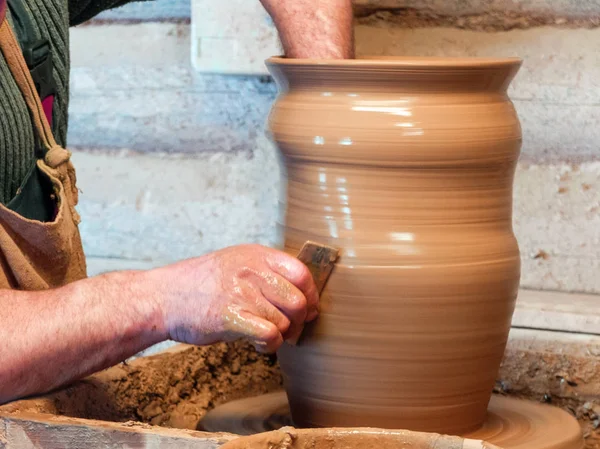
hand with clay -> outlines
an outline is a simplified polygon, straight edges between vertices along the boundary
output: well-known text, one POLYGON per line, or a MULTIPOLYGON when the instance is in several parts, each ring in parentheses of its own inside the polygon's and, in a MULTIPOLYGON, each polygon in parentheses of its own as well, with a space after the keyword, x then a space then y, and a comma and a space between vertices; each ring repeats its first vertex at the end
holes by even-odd
POLYGON ((318 293, 312 277, 306 266, 297 259, 282 252, 257 245, 242 245, 215 252, 202 257, 185 261, 145 273, 150 284, 161 286, 156 292, 157 300, 161 302, 164 315, 165 327, 171 339, 181 342, 199 345, 205 345, 220 341, 231 341, 241 338, 250 340, 260 352, 273 352, 285 341, 296 343, 306 322, 315 319, 318 313, 318 293))
POLYGON ((262 352, 273 352, 286 340, 295 344, 305 323, 316 318, 318 311, 318 292, 308 268, 297 259, 282 252, 257 245, 240 245, 149 271, 125 271, 109 273, 71 283, 59 288, 43 291, 0 290, 3 307, 0 312, 0 403, 53 389, 122 360, 153 344, 169 339, 201 345, 244 338, 250 341, 262 352))

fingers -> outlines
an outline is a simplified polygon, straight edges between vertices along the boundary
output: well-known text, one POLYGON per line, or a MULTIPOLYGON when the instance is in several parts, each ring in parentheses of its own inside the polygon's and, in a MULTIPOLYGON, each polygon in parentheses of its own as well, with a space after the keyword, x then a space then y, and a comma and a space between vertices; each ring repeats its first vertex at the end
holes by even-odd
POLYGON ((291 325, 291 320, 284 311, 278 308, 277 305, 268 300, 263 293, 266 289, 265 284, 268 284, 265 279, 266 275, 263 274, 253 273, 261 279, 250 283, 250 279, 239 282, 239 289, 238 294, 241 300, 241 304, 245 304, 240 309, 264 319, 274 324, 282 335, 288 331, 291 325))
POLYGON ((231 317, 227 322, 228 332, 229 336, 228 340, 234 340, 239 338, 243 338, 251 342, 259 352, 268 353, 274 352, 280 347, 283 342, 283 336, 275 324, 250 312, 240 310, 234 307, 230 307, 228 311, 231 317))
POLYGON ((292 320, 286 312, 278 308, 279 307, 261 294, 256 300, 255 304, 258 316, 267 320, 275 325, 282 335, 290 330, 292 326, 292 320))
POLYGON ((273 250, 267 257, 266 261, 270 268, 276 273, 280 275, 300 290, 306 299, 306 309, 307 307, 306 321, 311 321, 317 317, 319 310, 319 295, 313 278, 308 268, 301 262, 297 259, 283 252, 273 250))
POLYGON ((242 337, 251 341, 259 351, 268 352, 276 350, 285 340, 293 344, 297 342, 303 329, 305 322, 314 319, 318 314, 319 301, 317 289, 309 269, 297 259, 285 253, 256 245, 250 245, 224 250, 219 255, 218 269, 220 282, 214 285, 217 292, 222 290, 225 296, 216 296, 225 308, 217 307, 218 310, 224 310, 223 319, 220 335, 229 340, 242 337))
POLYGON ((268 302, 282 312, 288 319, 290 324, 288 331, 283 333, 284 340, 294 345, 298 340, 307 317, 307 300, 301 291, 282 276, 270 272, 263 275, 263 282, 261 286, 261 292, 268 302))

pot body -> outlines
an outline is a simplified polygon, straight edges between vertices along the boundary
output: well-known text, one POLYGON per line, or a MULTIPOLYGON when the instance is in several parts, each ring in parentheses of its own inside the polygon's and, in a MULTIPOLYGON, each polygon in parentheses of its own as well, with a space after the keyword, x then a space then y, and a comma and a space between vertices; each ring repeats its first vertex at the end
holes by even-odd
POLYGON ((474 429, 482 424, 508 336, 519 283, 520 258, 512 227, 512 183, 521 143, 519 120, 505 90, 521 64, 518 60, 403 59, 340 61, 329 63, 272 58, 267 63, 280 89, 269 120, 271 134, 282 154, 287 171, 287 199, 284 231, 286 251, 295 255, 307 239, 339 247, 342 254, 321 297, 321 315, 307 326, 298 346, 284 345, 278 353, 295 424, 304 427, 374 426, 456 434, 474 429))

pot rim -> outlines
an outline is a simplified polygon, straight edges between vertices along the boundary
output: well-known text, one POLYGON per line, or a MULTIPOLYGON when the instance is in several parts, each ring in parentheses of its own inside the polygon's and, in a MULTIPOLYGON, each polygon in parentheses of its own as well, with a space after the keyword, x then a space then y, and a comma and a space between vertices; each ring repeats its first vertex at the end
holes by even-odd
POLYGON ((316 66, 336 68, 385 68, 428 69, 479 68, 488 68, 512 66, 520 66, 523 62, 522 58, 514 57, 495 58, 491 57, 424 57, 402 56, 364 56, 354 59, 328 59, 289 58, 282 56, 274 56, 269 58, 265 62, 266 65, 299 67, 306 66, 316 66))

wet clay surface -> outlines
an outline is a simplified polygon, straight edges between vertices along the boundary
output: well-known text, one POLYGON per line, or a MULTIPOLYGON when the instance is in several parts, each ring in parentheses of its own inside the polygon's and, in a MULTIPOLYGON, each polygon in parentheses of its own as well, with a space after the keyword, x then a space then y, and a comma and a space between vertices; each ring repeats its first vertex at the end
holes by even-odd
POLYGON ((299 346, 284 345, 278 353, 295 422, 301 427, 330 427, 361 426, 409 429, 453 434, 478 428, 485 418, 486 408, 505 347, 518 288, 520 262, 517 244, 512 231, 512 180, 521 142, 520 124, 506 90, 520 63, 516 60, 417 58, 389 58, 381 60, 338 61, 325 64, 308 61, 271 59, 269 67, 282 91, 272 110, 269 127, 285 161, 287 172, 287 210, 284 224, 285 250, 295 255, 307 239, 341 248, 339 259, 321 297, 321 316, 306 327, 299 346))
POLYGON ((203 348, 189 347, 176 352, 138 359, 128 365, 122 364, 87 378, 62 391, 37 399, 20 401, 1 407, 0 412, 28 412, 47 413, 117 422, 140 421, 155 425, 185 429, 195 429, 200 418, 214 406, 251 395, 257 395, 281 388, 281 375, 274 357, 257 354, 253 347, 246 343, 238 342, 230 344, 219 344, 203 348))
POLYGON ((303 430, 291 428, 285 428, 275 431, 234 440, 224 445, 222 449, 359 449, 366 448, 391 449, 499 449, 492 445, 476 440, 466 440, 459 437, 444 436, 407 431, 393 431, 378 429, 341 429, 337 428, 303 430))
MULTIPOLYGON (((475 431, 461 434, 462 437, 486 441, 506 449, 579 449, 584 446, 580 427, 577 420, 561 409, 528 401, 498 396, 492 396, 486 420, 481 428, 475 431)), ((284 392, 277 392, 258 397, 234 401, 218 407, 207 414, 201 422, 199 428, 206 431, 225 432, 247 435, 278 429, 292 424, 287 398, 284 392)), ((368 443, 367 436, 363 442, 368 443)))

